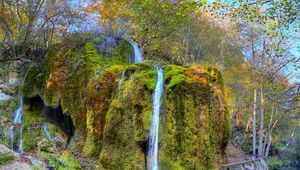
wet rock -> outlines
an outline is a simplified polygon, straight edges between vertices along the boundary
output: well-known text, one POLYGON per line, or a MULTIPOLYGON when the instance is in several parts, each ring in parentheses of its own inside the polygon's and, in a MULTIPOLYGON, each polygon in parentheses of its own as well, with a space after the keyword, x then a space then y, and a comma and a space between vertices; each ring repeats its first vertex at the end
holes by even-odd
POLYGON ((8 101, 12 99, 12 97, 11 96, 4 93, 0 92, 0 103, 3 103, 8 101))
POLYGON ((7 89, 8 87, 8 86, 4 84, 0 84, 0 90, 7 89))
POLYGON ((9 81, 9 85, 11 85, 15 86, 19 84, 19 80, 17 78, 13 77, 14 78, 10 78, 9 81))

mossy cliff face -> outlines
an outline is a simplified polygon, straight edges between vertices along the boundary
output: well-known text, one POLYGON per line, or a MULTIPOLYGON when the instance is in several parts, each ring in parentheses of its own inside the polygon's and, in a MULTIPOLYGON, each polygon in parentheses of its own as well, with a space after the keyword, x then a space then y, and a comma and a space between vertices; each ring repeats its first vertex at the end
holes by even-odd
POLYGON ((149 133, 151 124, 152 102, 152 92, 155 87, 156 73, 155 69, 150 65, 145 64, 143 65, 133 65, 128 67, 126 73, 121 90, 116 95, 113 101, 112 101, 106 117, 106 125, 104 130, 103 147, 100 157, 100 162, 103 167, 107 169, 145 169, 145 157, 147 149, 147 141, 149 137, 149 133))
POLYGON ((204 68, 198 66, 188 67, 182 67, 169 65, 165 67, 165 84, 166 88, 165 92, 164 109, 161 122, 161 141, 160 164, 162 169, 217 169, 216 164, 219 158, 225 157, 224 149, 225 150, 230 133, 229 119, 222 88, 223 88, 221 75, 216 69, 204 68))
MULTIPOLYGON (((61 106, 64 113, 72 117, 76 131, 80 133, 84 140, 84 145, 80 148, 83 153, 91 157, 99 158, 99 167, 106 169, 145 169, 147 165, 147 158, 149 134, 153 107, 152 102, 152 96, 155 88, 157 75, 156 71, 152 65, 147 63, 128 65, 124 63, 132 53, 132 49, 127 42, 122 42, 116 47, 109 59, 98 52, 94 42, 90 41, 74 48, 67 46, 53 49, 45 60, 42 66, 38 68, 31 68, 28 72, 22 90, 23 94, 28 98, 39 95, 42 99, 45 105, 53 107, 61 106), (126 73, 120 89, 118 85, 122 73, 126 68, 126 73)), ((165 82, 159 134, 159 161, 160 169, 216 169, 218 161, 225 156, 224 151, 230 134, 229 119, 220 72, 215 69, 196 66, 185 67, 172 65, 168 65, 164 67, 165 82)))

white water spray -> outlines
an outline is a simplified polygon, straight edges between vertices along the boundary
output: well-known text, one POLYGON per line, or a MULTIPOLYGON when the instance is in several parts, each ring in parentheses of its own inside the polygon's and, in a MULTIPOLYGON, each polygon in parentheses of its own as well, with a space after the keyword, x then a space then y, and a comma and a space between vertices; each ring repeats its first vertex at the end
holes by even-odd
POLYGON ((118 91, 122 90, 121 89, 123 80, 125 76, 126 70, 127 69, 123 70, 121 77, 118 83, 118 91))
POLYGON ((142 63, 144 59, 142 55, 141 51, 138 46, 137 43, 133 42, 135 41, 129 40, 129 42, 133 48, 134 50, 134 62, 132 63, 142 63))
POLYGON ((50 141, 53 141, 53 138, 50 133, 48 127, 46 123, 43 123, 43 128, 45 133, 47 137, 50 141))
MULTIPOLYGON (((144 59, 142 55, 141 51, 138 46, 137 43, 133 42, 135 41, 129 40, 128 42, 130 43, 134 50, 134 59, 133 63, 131 63, 131 59, 128 60, 130 60, 129 64, 138 63, 136 64, 142 63, 144 59)), ((118 84, 118 90, 120 91, 122 86, 123 80, 125 76, 126 72, 126 70, 123 70, 121 77, 118 84)))
POLYGON ((16 111, 15 112, 15 116, 13 122, 15 125, 23 123, 22 122, 23 107, 23 99, 20 95, 19 100, 19 105, 16 111))
POLYGON ((164 80, 163 75, 163 69, 156 67, 157 74, 157 78, 156 85, 153 97, 153 106, 152 125, 150 131, 149 151, 149 160, 150 158, 149 169, 152 170, 158 170, 158 143, 159 121, 161 106, 161 98, 163 91, 164 80))

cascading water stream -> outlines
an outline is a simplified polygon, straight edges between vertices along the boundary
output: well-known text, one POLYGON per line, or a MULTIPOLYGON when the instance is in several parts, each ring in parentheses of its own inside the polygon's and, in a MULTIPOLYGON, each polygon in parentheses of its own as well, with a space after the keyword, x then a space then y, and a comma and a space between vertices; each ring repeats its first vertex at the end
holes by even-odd
POLYGON ((134 50, 134 62, 132 63, 142 63, 144 59, 142 55, 141 51, 138 46, 137 43, 133 42, 135 41, 129 40, 129 42, 133 48, 134 50))
POLYGON ((156 85, 153 97, 153 106, 152 125, 150 131, 149 151, 149 161, 150 159, 149 168, 151 170, 158 170, 158 143, 159 121, 161 106, 161 97, 163 93, 164 78, 163 77, 163 69, 161 68, 156 67, 157 74, 157 78, 156 85))
POLYGON ((47 124, 43 123, 43 128, 45 133, 47 137, 50 141, 53 141, 53 138, 50 133, 48 128, 47 124))
POLYGON ((17 125, 22 123, 23 106, 23 99, 20 95, 19 100, 19 105, 16 111, 15 112, 15 116, 13 122, 14 125, 17 125))
MULTIPOLYGON (((141 51, 138 46, 137 43, 133 42, 135 41, 129 40, 128 42, 130 43, 134 50, 134 59, 133 63, 132 63, 130 59, 129 65, 130 64, 132 64, 137 63, 137 64, 142 63, 144 59, 142 55, 141 51)), ((123 80, 125 76, 126 72, 126 70, 123 70, 121 77, 118 84, 118 88, 119 92, 122 86, 123 80)))
POLYGON ((14 133, 14 129, 15 127, 19 129, 19 136, 20 140, 18 146, 18 151, 21 153, 23 153, 23 143, 22 134, 23 126, 22 128, 23 110, 23 99, 20 95, 19 98, 19 104, 17 110, 15 112, 13 120, 13 126, 11 126, 8 130, 8 132, 11 144, 12 149, 14 149, 14 140, 16 135, 14 133))
POLYGON ((19 148, 18 148, 20 153, 23 154, 23 136, 22 138, 23 125, 20 130, 20 135, 19 148))
POLYGON ((121 89, 123 80, 125 76, 126 70, 127 69, 123 70, 121 77, 118 84, 118 91, 122 90, 121 89))
POLYGON ((36 167, 40 167, 40 163, 35 159, 33 157, 29 157, 29 159, 34 166, 36 167))
POLYGON ((11 145, 12 150, 13 149, 14 139, 14 126, 10 126, 8 130, 9 141, 11 145))

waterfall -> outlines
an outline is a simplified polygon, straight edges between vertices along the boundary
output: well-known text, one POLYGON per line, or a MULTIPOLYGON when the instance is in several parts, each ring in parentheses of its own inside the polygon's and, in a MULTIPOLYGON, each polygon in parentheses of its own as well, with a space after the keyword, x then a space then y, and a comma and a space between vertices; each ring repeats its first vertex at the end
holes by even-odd
POLYGON ((13 149, 14 141, 14 126, 10 126, 8 130, 9 141, 11 145, 11 149, 13 149))
POLYGON ((18 148, 20 153, 23 154, 23 138, 22 137, 23 125, 20 130, 20 137, 19 148, 18 148))
POLYGON ((159 124, 159 120, 161 105, 161 98, 163 91, 164 80, 163 75, 163 69, 161 68, 156 67, 157 75, 156 85, 155 90, 153 96, 153 106, 152 125, 150 131, 149 151, 149 158, 150 160, 149 169, 154 170, 158 170, 158 138, 159 124))
MULTIPOLYGON (((132 63, 130 58, 129 60, 129 64, 136 63, 138 64, 143 62, 144 59, 143 58, 141 51, 138 46, 137 43, 133 42, 135 41, 129 40, 128 42, 130 43, 134 50, 134 60, 132 63)), ((122 86, 123 80, 125 76, 126 72, 126 68, 125 70, 123 70, 121 77, 118 84, 118 90, 120 91, 122 86)))
POLYGON ((144 59, 140 50, 137 44, 138 43, 133 42, 135 41, 129 40, 129 42, 133 48, 134 50, 134 62, 132 63, 142 63, 144 59))
POLYGON ((121 77, 118 83, 118 91, 122 90, 121 89, 123 80, 125 76, 126 70, 127 69, 123 70, 121 77))
POLYGON ((28 157, 31 162, 34 166, 35 167, 40 167, 40 163, 35 159, 32 157, 28 157))
POLYGON ((21 97, 19 97, 19 105, 16 111, 15 112, 15 116, 13 122, 13 124, 18 125, 16 124, 21 124, 22 122, 23 107, 23 98, 21 97))
POLYGON ((19 104, 17 109, 14 114, 13 122, 13 126, 12 126, 8 129, 8 133, 10 140, 12 149, 14 149, 14 140, 16 135, 14 133, 14 129, 16 126, 16 130, 19 129, 19 132, 18 130, 20 140, 18 146, 18 150, 22 155, 23 151, 23 143, 22 134, 23 128, 22 124, 23 114, 23 99, 20 95, 19 98, 19 104))
POLYGON ((43 123, 43 128, 45 133, 47 137, 50 141, 53 141, 53 139, 48 129, 48 127, 46 123, 43 123))

